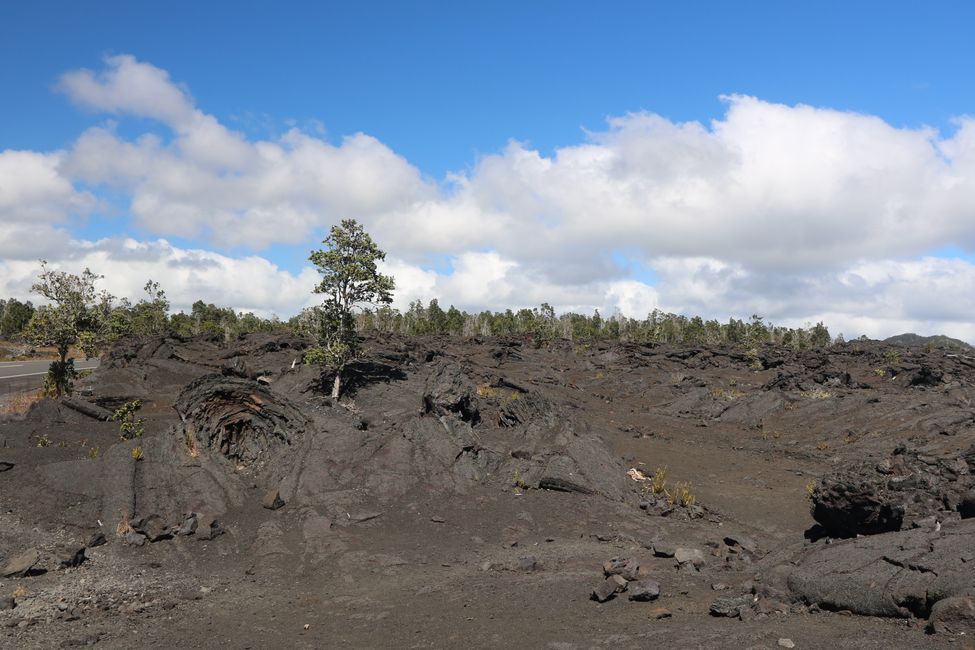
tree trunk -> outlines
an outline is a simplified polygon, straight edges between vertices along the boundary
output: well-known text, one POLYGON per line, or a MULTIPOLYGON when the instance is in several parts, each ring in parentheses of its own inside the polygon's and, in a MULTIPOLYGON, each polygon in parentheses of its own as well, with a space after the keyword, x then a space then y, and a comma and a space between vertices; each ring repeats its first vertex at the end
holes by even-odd
POLYGON ((331 395, 332 399, 338 399, 340 393, 341 381, 341 368, 336 371, 333 386, 332 393, 331 395))

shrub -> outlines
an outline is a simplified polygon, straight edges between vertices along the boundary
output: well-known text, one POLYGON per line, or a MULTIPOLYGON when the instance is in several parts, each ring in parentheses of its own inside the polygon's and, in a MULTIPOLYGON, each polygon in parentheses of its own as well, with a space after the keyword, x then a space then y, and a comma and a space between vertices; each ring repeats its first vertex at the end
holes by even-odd
POLYGON ((144 419, 136 417, 136 413, 141 408, 142 404, 140 400, 133 400, 124 404, 113 413, 112 420, 120 422, 120 432, 122 440, 142 437, 144 433, 144 419))

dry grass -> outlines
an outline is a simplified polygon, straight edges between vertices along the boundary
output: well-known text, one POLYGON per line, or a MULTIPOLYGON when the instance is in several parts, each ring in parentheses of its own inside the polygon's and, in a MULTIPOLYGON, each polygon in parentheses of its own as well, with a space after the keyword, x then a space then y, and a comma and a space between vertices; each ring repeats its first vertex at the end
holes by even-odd
POLYGON ((4 395, 0 395, 0 415, 22 415, 26 413, 33 404, 44 398, 43 391, 30 391, 11 393, 4 395))
POLYGON ((128 512, 123 512, 122 518, 116 527, 116 533, 117 537, 123 537, 127 534, 134 531, 130 524, 130 520, 128 512))
POLYGON ((744 392, 736 388, 731 388, 727 389, 719 387, 710 389, 710 394, 714 399, 732 401, 745 396, 744 392))

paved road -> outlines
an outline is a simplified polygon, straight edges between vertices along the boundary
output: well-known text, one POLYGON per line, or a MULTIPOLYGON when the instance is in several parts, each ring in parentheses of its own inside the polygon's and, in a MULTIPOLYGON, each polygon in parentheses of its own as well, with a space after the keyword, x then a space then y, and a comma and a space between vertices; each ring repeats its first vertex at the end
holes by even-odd
MULTIPOLYGON (((0 363, 0 394, 29 390, 43 386, 43 378, 50 364, 49 360, 43 361, 21 361, 0 363)), ((75 362, 75 369, 80 370, 96 368, 99 363, 97 359, 85 361, 78 358, 75 362)))

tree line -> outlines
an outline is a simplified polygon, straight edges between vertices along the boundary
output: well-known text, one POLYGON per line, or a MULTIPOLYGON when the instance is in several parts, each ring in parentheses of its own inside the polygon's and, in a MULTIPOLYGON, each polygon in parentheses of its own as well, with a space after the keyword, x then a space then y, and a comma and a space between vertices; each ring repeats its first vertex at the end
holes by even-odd
POLYGON ((322 305, 306 309, 285 322, 197 301, 189 312, 170 313, 170 303, 160 284, 150 279, 144 287, 145 295, 135 303, 96 289, 101 277, 86 268, 80 276, 53 269, 42 259, 40 273, 31 290, 46 301, 38 307, 12 299, 0 301, 0 335, 21 338, 34 345, 55 347, 58 358, 50 365, 46 389, 58 398, 70 390, 75 374, 71 352, 75 347, 91 358, 104 346, 126 338, 171 335, 186 337, 205 335, 229 342, 246 333, 262 331, 288 331, 313 338, 316 344, 305 352, 305 363, 320 365, 334 374, 333 397, 339 397, 344 368, 361 353, 359 332, 395 333, 408 336, 437 335, 465 337, 514 335, 546 340, 567 339, 577 341, 603 340, 669 344, 754 346, 771 343, 802 349, 831 345, 829 330, 821 322, 808 328, 779 327, 754 314, 748 321, 732 318, 725 322, 654 310, 643 320, 615 314, 606 319, 596 310, 593 314, 557 313, 548 303, 529 309, 469 313, 451 306, 445 311, 434 298, 426 305, 417 300, 403 313, 391 306, 395 280, 378 272, 377 263, 386 256, 356 221, 344 219, 323 241, 324 249, 312 251, 310 258, 323 278, 313 291, 324 296, 322 305))
MULTIPOLYGON (((747 320, 730 318, 727 322, 654 310, 644 319, 629 318, 618 313, 605 319, 597 310, 591 315, 568 312, 557 315, 553 307, 546 303, 533 309, 507 310, 503 312, 484 311, 473 313, 459 310, 452 305, 445 311, 436 298, 425 306, 418 300, 413 302, 405 313, 388 306, 376 309, 366 308, 355 317, 360 329, 396 333, 409 336, 435 334, 467 337, 509 335, 523 335, 546 340, 562 339, 588 341, 602 340, 693 345, 714 345, 718 344, 752 346, 770 343, 801 349, 829 346, 832 341, 828 328, 820 322, 807 328, 793 328, 774 325, 756 314, 747 320)), ((300 321, 300 316, 291 321, 300 321)))

